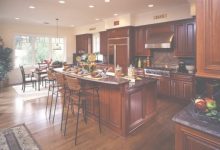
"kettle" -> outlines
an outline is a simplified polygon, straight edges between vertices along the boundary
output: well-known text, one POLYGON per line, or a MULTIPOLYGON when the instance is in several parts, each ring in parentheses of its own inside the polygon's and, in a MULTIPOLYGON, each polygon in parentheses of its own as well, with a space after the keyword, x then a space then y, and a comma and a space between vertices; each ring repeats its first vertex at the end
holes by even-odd
POLYGON ((186 66, 184 62, 185 61, 180 61, 179 63, 178 72, 187 73, 188 73, 187 68, 186 70, 186 66))

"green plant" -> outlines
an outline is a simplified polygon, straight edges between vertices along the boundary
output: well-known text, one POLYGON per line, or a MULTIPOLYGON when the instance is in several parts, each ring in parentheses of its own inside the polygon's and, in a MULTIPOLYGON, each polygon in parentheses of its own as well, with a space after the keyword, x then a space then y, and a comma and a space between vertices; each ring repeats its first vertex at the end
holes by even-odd
POLYGON ((10 48, 4 48, 4 46, 2 45, 0 45, 0 81, 4 79, 7 73, 11 70, 12 70, 13 65, 12 64, 12 51, 14 51, 10 48))

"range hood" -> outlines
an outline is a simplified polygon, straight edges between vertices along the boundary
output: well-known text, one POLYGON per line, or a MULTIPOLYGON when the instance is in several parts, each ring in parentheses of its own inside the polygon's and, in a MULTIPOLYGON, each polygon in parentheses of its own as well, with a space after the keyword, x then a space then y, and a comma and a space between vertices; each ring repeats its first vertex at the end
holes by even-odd
POLYGON ((145 45, 145 48, 171 48, 171 43, 174 35, 175 34, 171 32, 167 32, 165 33, 158 33, 150 34, 147 41, 145 45))

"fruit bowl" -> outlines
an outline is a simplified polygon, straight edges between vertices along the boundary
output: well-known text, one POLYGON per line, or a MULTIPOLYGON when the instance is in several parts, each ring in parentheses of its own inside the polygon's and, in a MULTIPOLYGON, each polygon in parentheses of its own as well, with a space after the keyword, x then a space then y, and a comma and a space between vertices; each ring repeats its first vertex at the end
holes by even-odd
POLYGON ((208 120, 212 120, 216 122, 220 123, 220 108, 217 103, 216 100, 209 98, 202 98, 198 97, 200 98, 195 98, 193 101, 195 113, 196 113, 201 117, 199 118, 203 117, 201 118, 207 118, 208 120))

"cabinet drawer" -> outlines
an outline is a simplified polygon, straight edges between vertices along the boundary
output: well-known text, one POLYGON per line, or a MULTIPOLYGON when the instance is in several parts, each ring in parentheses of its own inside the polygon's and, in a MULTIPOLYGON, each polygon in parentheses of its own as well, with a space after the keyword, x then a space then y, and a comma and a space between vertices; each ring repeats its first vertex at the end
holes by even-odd
POLYGON ((128 38, 112 38, 108 39, 108 44, 119 44, 117 45, 122 44, 128 44, 128 38))
POLYGON ((108 30, 108 38, 125 37, 128 37, 129 35, 129 29, 131 28, 118 28, 116 29, 112 29, 108 30))
POLYGON ((193 76, 189 75, 177 74, 172 74, 171 77, 172 79, 186 81, 193 81, 193 76))

